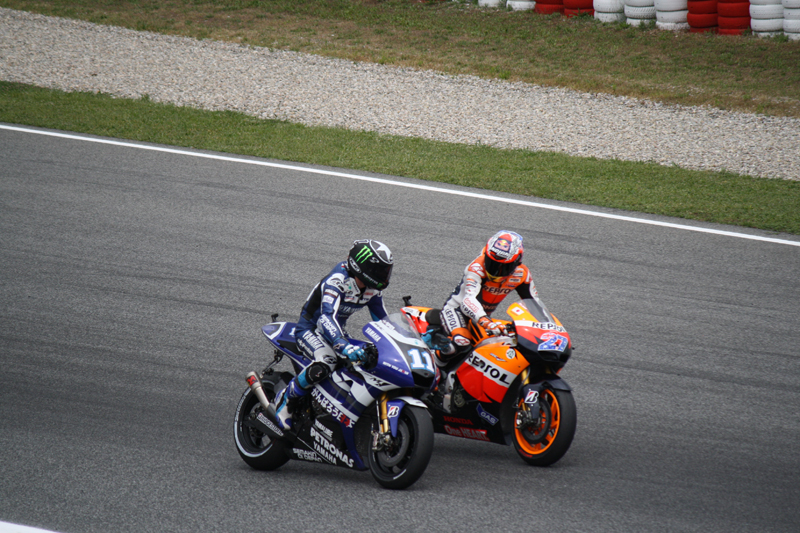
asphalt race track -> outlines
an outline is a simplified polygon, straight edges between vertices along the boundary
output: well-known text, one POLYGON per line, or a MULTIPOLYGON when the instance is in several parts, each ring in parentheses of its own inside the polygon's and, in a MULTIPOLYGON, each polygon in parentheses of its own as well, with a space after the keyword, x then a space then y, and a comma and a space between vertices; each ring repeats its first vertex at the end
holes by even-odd
MULTIPOLYGON (((587 215, 310 172, 0 129, 0 292, 0 521, 64 532, 417 531, 608 531, 797 532, 800 516, 800 251, 797 237, 705 224, 696 226, 788 241, 772 242, 587 215), (248 372, 263 368, 271 355, 259 329, 275 313, 294 321, 309 290, 360 237, 382 240, 392 248, 397 262, 387 300, 396 309, 408 293, 420 305, 440 305, 489 236, 505 227, 521 232, 540 296, 572 334, 578 350, 561 375, 573 386, 580 420, 573 447, 558 464, 545 469, 526 466, 509 447, 437 435, 432 461, 420 481, 404 492, 382 490, 368 473, 293 461, 272 473, 250 470, 235 452, 231 421, 248 372)), ((649 215, 646 220, 693 224, 649 215)), ((375 176, 413 185, 410 179, 375 176)))

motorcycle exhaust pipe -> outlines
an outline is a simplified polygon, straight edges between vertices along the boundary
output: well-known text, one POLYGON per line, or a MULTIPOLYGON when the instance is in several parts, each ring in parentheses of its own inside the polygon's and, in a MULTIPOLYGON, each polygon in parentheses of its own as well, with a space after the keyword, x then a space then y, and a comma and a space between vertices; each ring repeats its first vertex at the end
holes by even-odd
POLYGON ((248 384, 258 399, 261 404, 263 409, 267 409, 270 407, 270 403, 267 398, 265 394, 259 377, 255 372, 251 372, 246 379, 248 384))
POLYGON ((268 400, 265 393, 260 379, 255 372, 251 372, 247 377, 247 383, 258 399, 262 406, 262 412, 258 412, 255 418, 255 422, 259 426, 261 430, 268 434, 272 438, 283 438, 286 434, 272 421, 277 419, 274 408, 268 400))

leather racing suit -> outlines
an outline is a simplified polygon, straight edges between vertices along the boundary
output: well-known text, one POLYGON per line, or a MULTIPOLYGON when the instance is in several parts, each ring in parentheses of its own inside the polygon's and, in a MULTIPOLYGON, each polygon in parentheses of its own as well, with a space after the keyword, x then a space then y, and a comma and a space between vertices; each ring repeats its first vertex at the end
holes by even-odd
POLYGON ((304 305, 295 335, 298 347, 308 356, 316 360, 297 376, 298 383, 303 389, 307 389, 328 376, 335 369, 337 362, 337 355, 343 347, 350 343, 346 337, 345 326, 348 318, 356 312, 366 306, 370 311, 373 320, 379 320, 387 316, 382 296, 382 291, 370 288, 359 289, 355 278, 351 277, 348 271, 346 262, 341 262, 313 288, 304 305))
POLYGON ((445 303, 441 313, 442 325, 459 351, 473 345, 475 340, 468 330, 468 320, 472 320, 476 325, 483 316, 489 317, 511 291, 516 291, 520 298, 529 298, 538 295, 529 270, 524 264, 518 265, 512 274, 493 281, 487 276, 484 264, 485 257, 483 253, 466 267, 462 279, 445 303))

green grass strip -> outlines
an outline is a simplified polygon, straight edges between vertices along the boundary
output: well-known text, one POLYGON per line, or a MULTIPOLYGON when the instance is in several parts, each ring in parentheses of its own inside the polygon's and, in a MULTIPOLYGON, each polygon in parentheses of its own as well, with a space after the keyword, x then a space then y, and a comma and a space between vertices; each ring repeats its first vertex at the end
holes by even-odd
POLYGON ((203 39, 207 38, 360 61, 527 82, 545 86, 568 87, 581 92, 600 92, 692 106, 707 105, 714 107, 783 116, 800 117, 800 41, 791 41, 783 35, 768 39, 751 36, 734 36, 658 30, 654 25, 603 24, 589 15, 570 17, 541 15, 530 11, 480 8, 474 3, 427 0, 0 0, 0 6, 109 25, 203 39))
POLYGON ((118 99, 102 94, 62 92, 0 81, 0 121, 119 138, 389 174, 576 203, 800 234, 800 182, 747 177, 727 172, 694 171, 648 163, 575 157, 556 153, 498 149, 489 147, 456 144, 322 127, 310 127, 274 120, 263 120, 232 112, 212 112, 153 102, 146 98, 137 100, 118 99))

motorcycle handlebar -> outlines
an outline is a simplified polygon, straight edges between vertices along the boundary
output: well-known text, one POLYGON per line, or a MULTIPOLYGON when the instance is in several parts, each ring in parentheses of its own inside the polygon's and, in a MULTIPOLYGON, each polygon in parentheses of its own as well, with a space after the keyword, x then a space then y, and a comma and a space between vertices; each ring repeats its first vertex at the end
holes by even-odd
POLYGON ((348 368, 352 369, 359 366, 365 370, 370 370, 377 365, 378 357, 378 352, 377 348, 374 344, 367 342, 362 347, 365 353, 364 360, 355 362, 345 358, 341 359, 348 368))
POLYGON ((479 328, 483 331, 485 335, 490 337, 495 336, 512 336, 512 337, 516 335, 514 323, 502 323, 502 331, 497 335, 493 335, 483 328, 479 328))
POLYGON ((377 365, 378 357, 378 350, 376 346, 372 343, 368 343, 364 346, 365 356, 365 360, 362 364, 366 369, 370 369, 377 365))

